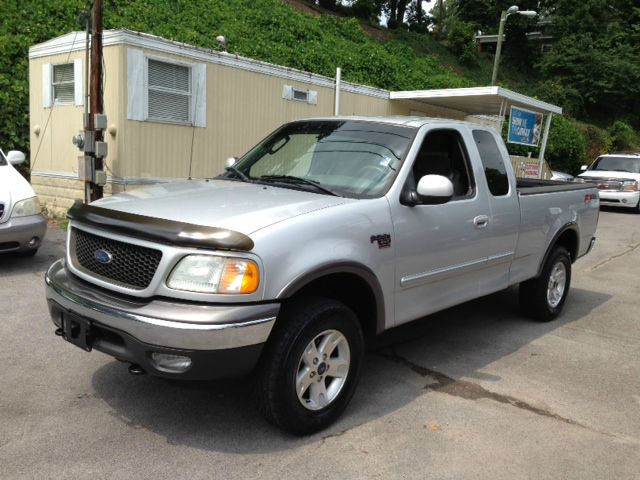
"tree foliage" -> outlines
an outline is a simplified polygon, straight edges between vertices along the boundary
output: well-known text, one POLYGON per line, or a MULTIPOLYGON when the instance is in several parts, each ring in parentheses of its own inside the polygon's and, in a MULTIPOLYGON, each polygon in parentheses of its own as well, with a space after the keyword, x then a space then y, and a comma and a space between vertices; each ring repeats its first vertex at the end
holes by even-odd
POLYGON ((637 118, 640 113, 640 19, 640 5, 634 0, 555 0, 550 7, 549 14, 553 21, 552 31, 555 38, 553 48, 543 56, 540 62, 541 74, 548 79, 553 79, 559 86, 579 92, 579 99, 570 107, 579 115, 602 120, 618 119, 623 111, 628 116, 637 118))

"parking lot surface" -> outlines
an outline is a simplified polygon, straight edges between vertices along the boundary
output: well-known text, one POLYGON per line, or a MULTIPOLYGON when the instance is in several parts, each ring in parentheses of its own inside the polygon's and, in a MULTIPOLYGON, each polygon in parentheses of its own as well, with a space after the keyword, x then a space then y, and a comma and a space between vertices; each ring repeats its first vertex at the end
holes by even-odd
POLYGON ((98 352, 86 353, 56 337, 45 305, 43 276, 47 267, 64 253, 64 231, 51 225, 43 246, 34 258, 0 256, 0 473, 2 479, 52 478, 327 479, 521 479, 638 479, 640 472, 640 216, 614 210, 601 212, 596 249, 574 265, 572 287, 563 315, 553 323, 535 323, 519 312, 515 288, 445 311, 391 331, 369 345, 361 382, 347 413, 328 430, 305 438, 292 437, 271 427, 257 413, 252 403, 250 378, 212 383, 176 383, 148 376, 130 376, 126 365, 98 352))

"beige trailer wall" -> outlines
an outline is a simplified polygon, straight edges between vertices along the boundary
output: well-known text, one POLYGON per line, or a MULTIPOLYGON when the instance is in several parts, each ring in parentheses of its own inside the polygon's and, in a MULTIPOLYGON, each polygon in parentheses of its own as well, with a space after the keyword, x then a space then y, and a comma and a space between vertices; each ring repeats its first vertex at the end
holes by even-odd
MULTIPOLYGON (((29 63, 29 75, 30 93, 29 106, 30 120, 31 182, 37 194, 48 209, 58 213, 64 212, 75 200, 84 198, 84 183, 77 179, 78 169, 78 157, 82 154, 72 143, 72 137, 84 129, 82 122, 84 106, 66 105, 55 105, 50 108, 43 107, 43 65, 48 64, 54 65, 70 63, 79 58, 83 60, 83 86, 84 84, 84 64, 85 56, 83 51, 59 55, 31 59, 29 63)), ((120 107, 122 76, 120 70, 120 48, 115 46, 104 49, 105 82, 104 104, 109 123, 118 123, 120 107)), ((109 153, 106 164, 110 170, 119 157, 117 136, 106 134, 105 139, 109 145, 109 153)), ((106 186, 106 193, 110 193, 110 187, 106 186)))
MULTIPOLYGON (((211 177, 223 172, 226 157, 242 155, 257 142, 283 123, 302 118, 332 116, 334 112, 335 91, 333 87, 323 87, 308 83, 209 62, 207 68, 206 128, 150 121, 128 120, 127 59, 129 48, 135 48, 154 58, 186 64, 202 63, 180 55, 118 44, 104 48, 105 108, 109 126, 115 133, 104 133, 109 149, 106 165, 111 180, 105 188, 105 194, 150 183, 175 179, 211 177), (283 88, 286 84, 298 89, 317 91, 317 105, 283 98, 283 88)), ((30 59, 30 93, 32 182, 36 191, 50 210, 62 213, 78 198, 83 198, 83 183, 77 179, 79 150, 71 143, 71 137, 82 130, 83 107, 69 105, 44 108, 42 98, 43 84, 42 65, 47 64, 68 63, 77 58, 84 58, 84 51, 69 54, 30 59), (35 134, 36 125, 40 127, 40 135, 35 134)), ((457 112, 407 100, 389 100, 383 91, 377 96, 342 90, 340 111, 341 115, 404 115, 417 114, 437 117, 464 118, 457 112)))
MULTIPOLYGON (((149 121, 127 120, 124 112, 124 134, 120 138, 126 157, 119 166, 118 171, 121 176, 139 178, 188 178, 191 160, 191 176, 195 178, 211 177, 223 172, 225 158, 243 154, 259 140, 283 123, 298 118, 331 115, 333 110, 333 89, 323 88, 272 76, 207 62, 206 128, 149 121), (282 99, 283 85, 289 85, 302 90, 316 90, 318 94, 318 105, 282 99)), ((175 55, 161 54, 152 50, 142 50, 145 54, 157 59, 163 58, 185 63, 185 59, 175 55)), ((123 108, 126 108, 127 93, 123 93, 123 108)), ((129 52, 125 47, 125 55, 129 52)))

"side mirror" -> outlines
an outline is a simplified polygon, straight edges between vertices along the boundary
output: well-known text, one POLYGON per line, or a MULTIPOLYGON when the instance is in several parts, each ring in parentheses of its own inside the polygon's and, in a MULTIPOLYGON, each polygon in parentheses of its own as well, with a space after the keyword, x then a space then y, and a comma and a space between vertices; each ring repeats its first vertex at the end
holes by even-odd
POLYGON ((236 162, 237 161, 237 157, 230 157, 225 160, 225 167, 229 167, 233 166, 236 162))
POLYGON ((19 151, 13 150, 14 151, 9 151, 7 155, 6 156, 7 160, 13 165, 21 164, 21 163, 25 161, 25 155, 24 153, 19 151))
POLYGON ((424 175, 419 181, 415 192, 409 192, 409 197, 405 204, 411 205, 422 204, 433 205, 446 203, 453 197, 454 191, 452 182, 446 177, 439 175, 424 175))
POLYGON ((586 171, 588 167, 587 165, 583 165, 580 167, 581 171, 586 171))

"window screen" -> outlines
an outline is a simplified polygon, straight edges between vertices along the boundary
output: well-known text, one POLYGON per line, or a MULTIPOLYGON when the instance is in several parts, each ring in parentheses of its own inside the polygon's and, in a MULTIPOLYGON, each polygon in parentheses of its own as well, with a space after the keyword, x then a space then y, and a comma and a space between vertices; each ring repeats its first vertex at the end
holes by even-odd
POLYGON ((148 59, 148 118, 187 123, 190 122, 190 106, 191 90, 190 67, 148 59))
POLYGON ((509 184, 504 161, 492 134, 486 131, 480 130, 473 130, 473 136, 480 155, 489 189, 493 196, 500 196, 508 194, 509 190, 509 184))
POLYGON ((53 96, 55 104, 73 104, 74 100, 74 66, 72 62, 68 64, 54 65, 52 75, 53 96))

